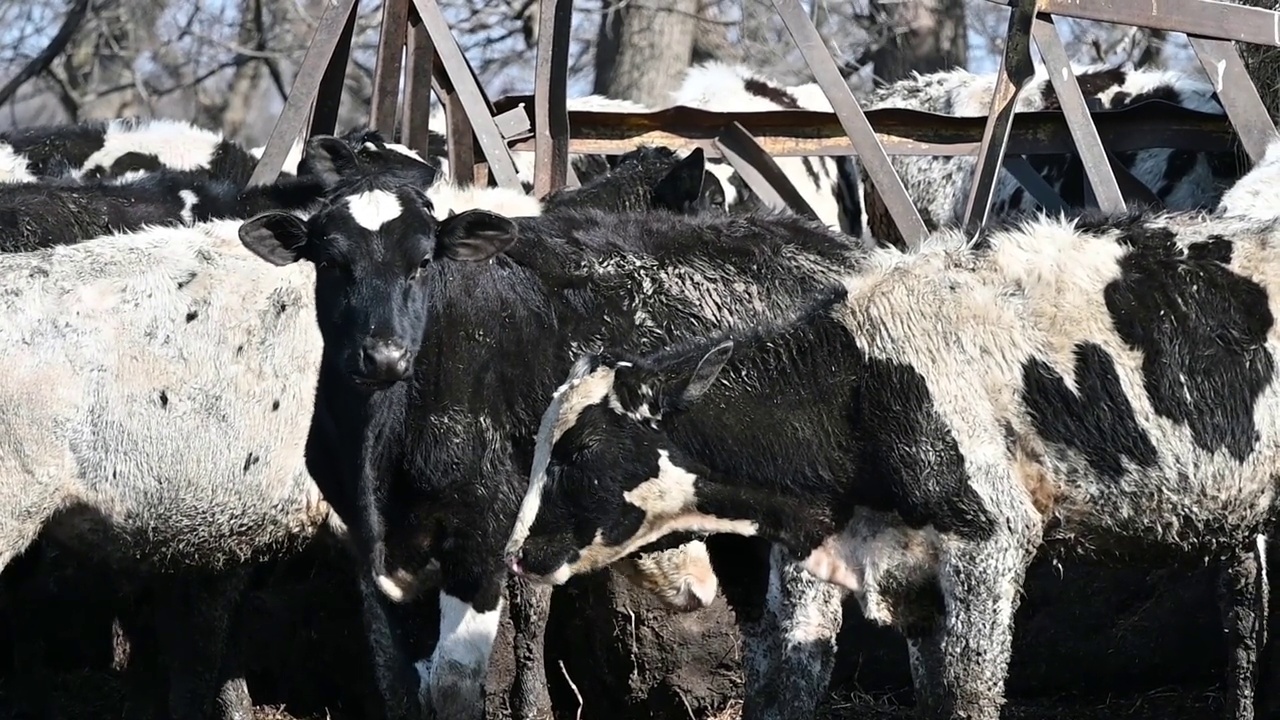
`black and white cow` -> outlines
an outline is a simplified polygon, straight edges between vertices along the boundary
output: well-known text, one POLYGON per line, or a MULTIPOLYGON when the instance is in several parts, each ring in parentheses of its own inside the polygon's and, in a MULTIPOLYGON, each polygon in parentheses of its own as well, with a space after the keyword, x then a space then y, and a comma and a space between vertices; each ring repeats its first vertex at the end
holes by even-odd
MULTIPOLYGON (((1223 192, 1249 168, 1244 156, 1236 152, 1208 152, 1153 148, 1116 154, 1121 164, 1157 196, 1168 210, 1210 209, 1216 205, 1223 192)), ((1099 109, 1123 109, 1150 100, 1163 100, 1194 111, 1224 114, 1212 84, 1203 75, 1165 69, 1104 66, 1073 67, 1085 99, 1096 101, 1099 109)), ((984 116, 988 114, 996 76, 957 69, 909 77, 877 89, 866 103, 868 108, 904 108, 962 117, 984 116)), ((895 155, 890 160, 930 230, 962 221, 972 181, 975 159, 971 156, 895 155)), ((1070 208, 1085 209, 1087 179, 1078 154, 1030 155, 1026 158, 1070 208)), ((902 241, 882 201, 855 158, 866 225, 862 236, 875 238, 878 242, 901 245, 902 241)), ((1000 174, 992 201, 992 217, 1040 209, 1040 205, 1006 170, 1000 174)), ((1038 69, 1037 75, 1024 86, 1016 106, 1019 112, 1060 109, 1060 103, 1043 67, 1038 69)))
MULTIPOLYGON (((149 225, 186 225, 218 219, 246 218, 268 210, 306 211, 314 208, 331 186, 346 174, 374 172, 391 173, 405 181, 429 187, 437 175, 435 167, 417 159, 363 142, 357 151, 343 155, 354 161, 347 167, 316 168, 304 160, 299 176, 282 177, 272 184, 243 188, 230 181, 214 177, 203 171, 162 169, 113 179, 83 180, 67 178, 15 183, 0 183, 0 251, 19 251, 72 243, 112 233, 133 231, 149 225)), ((324 135, 324 142, 344 142, 324 135)))
POLYGON ((1229 718, 1251 718, 1257 639, 1262 630, 1258 581, 1260 542, 1280 508, 1275 468, 1280 460, 1280 391, 1275 383, 1280 342, 1280 233, 1274 223, 1187 214, 1133 215, 1118 218, 1036 219, 988 235, 983 249, 972 249, 956 231, 932 236, 918 253, 876 250, 863 271, 836 285, 795 322, 739 330, 641 355, 625 349, 580 358, 542 418, 528 493, 507 550, 510 566, 526 577, 559 584, 678 530, 762 536, 784 545, 812 574, 853 591, 869 619, 901 629, 909 640, 917 696, 926 716, 995 720, 1000 713, 1016 608, 1026 567, 1040 548, 1154 565, 1223 563, 1225 587, 1233 597, 1226 628, 1231 640, 1229 718))
POLYGON ((708 170, 703 150, 696 148, 682 157, 668 147, 643 146, 621 156, 610 170, 587 181, 577 188, 565 188, 549 195, 543 202, 543 212, 554 212, 562 208, 587 207, 620 211, 666 210, 680 214, 727 210, 727 202, 721 185, 708 170))
MULTIPOLYGON (((803 298, 856 266, 864 251, 847 238, 795 217, 560 211, 517 223, 489 212, 466 212, 437 220, 427 199, 410 187, 360 187, 306 221, 278 212, 246 222, 241 231, 245 245, 271 263, 288 264, 303 258, 317 267, 317 316, 326 343, 311 439, 313 473, 336 472, 351 505, 343 510, 385 595, 396 601, 413 596, 422 567, 434 559, 440 568, 441 637, 431 659, 419 662, 425 703, 443 717, 479 717, 484 673, 501 609, 505 569, 501 553, 525 487, 540 410, 576 354, 605 344, 626 343, 640 350, 745 318, 790 318, 803 298)), ((793 623, 796 643, 785 652, 808 670, 831 662, 839 609, 837 593, 788 570, 770 598, 793 623), (801 613, 791 606, 803 602, 819 611, 801 613)), ((748 636, 749 680, 763 682, 777 634, 769 620, 760 620, 761 632, 748 636)), ((821 690, 801 682, 779 696, 793 715, 811 712, 821 690)), ((542 593, 517 598, 525 618, 544 618, 549 597, 542 593)), ((394 658, 394 648, 380 647, 377 652, 394 658)))

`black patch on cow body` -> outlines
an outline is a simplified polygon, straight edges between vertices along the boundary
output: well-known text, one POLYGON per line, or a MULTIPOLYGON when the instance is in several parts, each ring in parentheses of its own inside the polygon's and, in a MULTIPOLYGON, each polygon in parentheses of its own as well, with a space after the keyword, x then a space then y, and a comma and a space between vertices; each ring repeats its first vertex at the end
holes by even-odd
POLYGON ((1129 399, 1124 392, 1114 361, 1104 349, 1093 343, 1079 343, 1074 350, 1074 379, 1077 390, 1073 392, 1059 373, 1047 363, 1039 359, 1028 360, 1023 366, 1022 400, 1036 430, 1046 441, 1071 448, 1082 454, 1093 470, 1103 477, 1118 481, 1124 474, 1123 458, 1142 468, 1152 468, 1158 459, 1154 444, 1139 424, 1129 399))
POLYGON ((756 78, 749 78, 744 81, 744 88, 749 94, 766 99, 786 109, 800 109, 800 105, 793 95, 787 90, 756 78))
POLYGON ((194 310, 191 310, 186 313, 185 319, 186 323, 190 323, 198 318, 198 311, 194 310))
POLYGON ((280 407, 280 401, 277 399, 272 402, 271 409, 272 412, 278 411, 280 407))
POLYGON ((1235 273, 1225 263, 1231 258, 1231 243, 1220 237, 1180 249, 1172 229, 1133 225, 1118 239, 1131 250, 1119 261, 1121 276, 1107 285, 1103 295, 1118 334, 1130 348, 1143 353, 1143 384, 1157 414, 1187 426, 1196 445, 1207 452, 1225 449, 1240 462, 1249 456, 1259 437, 1253 416, 1256 402, 1275 374, 1274 360, 1266 345, 1268 332, 1274 323, 1265 289, 1251 279, 1235 273))
POLYGON ((164 389, 159 392, 159 403, 162 408, 167 408, 169 400, 167 393, 164 389))
POLYGON ((247 474, 252 466, 260 462, 261 458, 255 452, 249 452, 245 459, 242 468, 242 473, 247 474))

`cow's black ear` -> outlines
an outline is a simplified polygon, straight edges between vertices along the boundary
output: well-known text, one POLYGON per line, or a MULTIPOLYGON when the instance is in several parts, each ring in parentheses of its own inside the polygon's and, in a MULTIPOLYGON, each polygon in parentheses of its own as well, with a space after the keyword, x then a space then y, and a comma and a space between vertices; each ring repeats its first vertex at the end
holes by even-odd
POLYGON ((732 354, 734 344, 730 339, 718 344, 703 357, 686 382, 681 392, 681 397, 684 402, 691 403, 697 400, 711 385, 715 380, 732 354))
POLYGON ((449 217, 439 221, 437 236, 437 256, 456 260, 476 262, 488 259, 501 252, 517 240, 517 225, 506 217, 483 210, 469 210, 449 217))
POLYGON ((325 135, 311 137, 307 142, 300 160, 297 173, 299 177, 314 177, 327 186, 336 185, 342 178, 351 176, 357 173, 360 167, 360 162, 351 146, 337 137, 325 135))
POLYGON ((307 237, 305 222, 296 216, 285 212, 274 211, 260 214, 245 222, 239 227, 239 236, 242 243, 246 248, 266 261, 278 266, 286 265, 295 262, 302 257, 307 237))
POLYGON ((678 213, 684 213, 697 204, 702 194, 705 177, 705 156, 701 147, 697 147, 689 155, 679 160, 655 186, 652 191, 655 206, 668 209, 678 213))

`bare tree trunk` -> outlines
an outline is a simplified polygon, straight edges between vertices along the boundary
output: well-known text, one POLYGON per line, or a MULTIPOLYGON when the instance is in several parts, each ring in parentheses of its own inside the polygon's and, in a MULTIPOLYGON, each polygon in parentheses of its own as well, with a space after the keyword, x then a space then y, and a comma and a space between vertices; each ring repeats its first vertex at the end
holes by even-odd
POLYGON ((613 5, 603 14, 598 38, 594 92, 645 104, 654 107, 670 106, 670 95, 691 63, 700 7, 699 0, 628 0, 613 5))
POLYGON ((875 74, 882 82, 890 82, 905 77, 913 71, 925 73, 966 65, 967 43, 964 0, 912 0, 908 2, 878 2, 878 11, 893 27, 893 37, 871 55, 875 74))

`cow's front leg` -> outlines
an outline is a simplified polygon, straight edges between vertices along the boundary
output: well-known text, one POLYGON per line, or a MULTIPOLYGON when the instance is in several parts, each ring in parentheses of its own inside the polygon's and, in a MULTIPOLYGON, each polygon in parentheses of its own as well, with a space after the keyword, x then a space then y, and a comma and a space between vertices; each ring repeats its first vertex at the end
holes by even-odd
POLYGON ((818 579, 804 569, 799 561, 792 560, 781 546, 774 545, 771 555, 770 588, 766 598, 767 613, 776 619, 779 645, 775 663, 767 679, 766 698, 773 700, 764 705, 762 717, 772 720, 800 720, 814 717, 819 703, 825 697, 834 663, 837 637, 842 625, 842 606, 846 591, 841 587, 818 579))
POLYGON ((1265 620, 1268 615, 1268 589, 1266 585, 1266 553, 1265 538, 1259 537, 1255 546, 1226 559, 1220 571, 1218 589, 1218 598, 1224 628, 1228 636, 1227 699, 1224 717, 1230 720, 1252 720, 1254 716, 1254 696, 1258 673, 1260 651, 1266 642, 1265 620))
POLYGON ((944 616, 937 629, 938 636, 913 644, 913 675, 923 691, 925 702, 916 706, 922 716, 961 720, 998 720, 1004 701, 1004 686, 1011 654, 1014 617, 1018 606, 1026 568, 1032 557, 1026 540, 998 530, 992 538, 979 542, 953 538, 943 539, 939 575, 944 598, 944 616))
MULTIPOLYGON (((467 566, 451 558, 441 563, 442 585, 439 595, 440 629, 437 643, 430 658, 417 663, 420 680, 419 692, 424 707, 440 720, 480 720, 484 717, 485 683, 490 655, 499 629, 506 571, 495 563, 473 563, 467 566)), ((455 556, 474 559, 478 554, 456 551, 455 556)))

